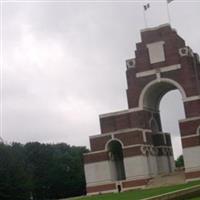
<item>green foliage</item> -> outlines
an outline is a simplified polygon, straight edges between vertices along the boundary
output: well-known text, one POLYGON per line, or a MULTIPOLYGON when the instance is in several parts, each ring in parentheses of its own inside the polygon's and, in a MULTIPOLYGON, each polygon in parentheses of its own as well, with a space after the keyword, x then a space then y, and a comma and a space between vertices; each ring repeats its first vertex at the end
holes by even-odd
POLYGON ((30 191, 29 178, 28 174, 25 172, 24 157, 23 147, 19 144, 14 144, 11 146, 3 145, 1 142, 0 147, 0 199, 5 200, 15 199, 16 200, 24 200, 28 199, 30 191))
POLYGON ((180 155, 175 162, 175 164, 177 168, 184 167, 184 162, 183 155, 180 155))
POLYGON ((41 144, 36 142, 23 145, 15 143, 11 145, 0 144, 0 200, 28 200, 31 196, 35 200, 56 199, 73 196, 82 195, 85 193, 85 180, 83 166, 83 153, 89 151, 84 147, 72 147, 64 143, 58 144, 41 144))

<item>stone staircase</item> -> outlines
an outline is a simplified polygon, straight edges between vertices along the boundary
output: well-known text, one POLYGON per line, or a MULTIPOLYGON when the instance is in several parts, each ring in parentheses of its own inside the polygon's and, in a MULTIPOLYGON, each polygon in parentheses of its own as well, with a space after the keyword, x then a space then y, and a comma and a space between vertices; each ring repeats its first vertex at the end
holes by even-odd
POLYGON ((159 175, 156 177, 150 180, 147 185, 146 188, 152 188, 166 186, 181 184, 185 183, 185 176, 183 171, 179 171, 181 172, 175 172, 168 174, 163 174, 159 175))

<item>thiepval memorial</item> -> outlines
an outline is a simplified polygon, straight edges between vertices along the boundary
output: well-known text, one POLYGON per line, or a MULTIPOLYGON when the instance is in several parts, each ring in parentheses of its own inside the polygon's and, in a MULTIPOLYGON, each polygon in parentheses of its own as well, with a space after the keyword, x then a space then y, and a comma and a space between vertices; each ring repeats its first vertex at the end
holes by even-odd
POLYGON ((200 60, 198 54, 193 51, 169 24, 165 24, 160 26, 152 28, 147 28, 141 31, 141 41, 136 44, 135 58, 131 58, 126 61, 127 93, 128 109, 122 111, 100 115, 100 123, 101 133, 90 137, 91 152, 84 155, 84 164, 87 187, 87 194, 94 194, 112 192, 123 191, 139 187, 145 187, 151 179, 161 174, 169 174, 175 170, 175 166, 170 133, 166 133, 162 131, 159 109, 159 105, 162 98, 166 93, 172 90, 178 89, 181 94, 185 112, 185 119, 179 120, 179 124, 185 164, 185 181, 200 179, 200 60))

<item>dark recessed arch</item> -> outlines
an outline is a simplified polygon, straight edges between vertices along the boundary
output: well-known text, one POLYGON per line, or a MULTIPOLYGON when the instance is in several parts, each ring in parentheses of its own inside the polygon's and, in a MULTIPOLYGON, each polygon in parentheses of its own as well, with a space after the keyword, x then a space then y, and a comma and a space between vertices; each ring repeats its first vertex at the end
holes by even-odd
POLYGON ((110 166, 112 174, 112 179, 116 181, 117 180, 124 180, 126 178, 125 175, 124 161, 122 145, 118 140, 111 140, 107 145, 108 155, 109 153, 110 166))

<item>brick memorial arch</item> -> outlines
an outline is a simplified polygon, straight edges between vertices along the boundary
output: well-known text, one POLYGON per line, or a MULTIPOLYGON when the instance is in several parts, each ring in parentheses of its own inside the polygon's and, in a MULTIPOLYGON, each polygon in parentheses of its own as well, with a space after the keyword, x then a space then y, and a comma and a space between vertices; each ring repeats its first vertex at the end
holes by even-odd
POLYGON ((150 179, 160 174, 173 172, 175 168, 170 133, 163 133, 160 118, 159 105, 162 98, 167 92, 177 89, 181 92, 186 118, 179 121, 185 166, 185 173, 186 181, 190 181, 196 179, 200 179, 200 62, 198 54, 195 53, 186 45, 184 40, 178 35, 176 31, 167 24, 158 27, 145 29, 141 31, 141 42, 136 44, 135 58, 130 59, 126 61, 127 71, 126 70, 128 90, 127 90, 128 110, 100 115, 101 134, 90 137, 91 152, 84 155, 84 162, 87 190, 88 194, 123 191, 138 187, 144 187, 150 179))

